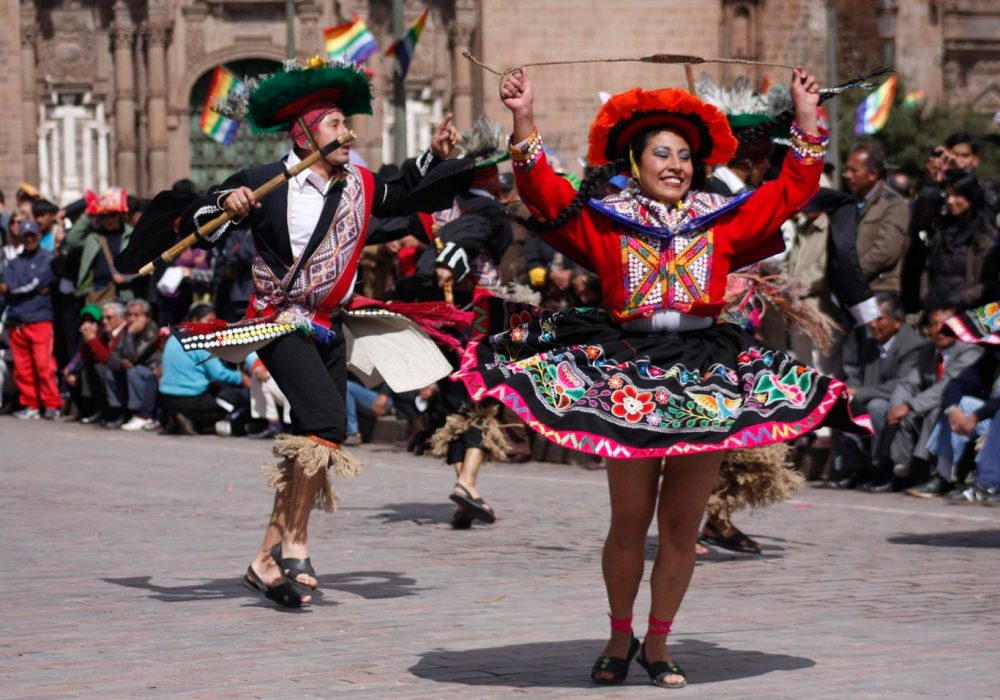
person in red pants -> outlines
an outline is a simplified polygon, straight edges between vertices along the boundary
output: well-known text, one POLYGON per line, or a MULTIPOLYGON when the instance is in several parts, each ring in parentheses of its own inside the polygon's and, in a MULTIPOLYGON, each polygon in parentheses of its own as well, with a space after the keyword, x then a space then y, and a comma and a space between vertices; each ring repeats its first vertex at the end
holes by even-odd
POLYGON ((14 377, 23 408, 14 415, 20 419, 59 418, 61 411, 61 398, 56 382, 55 373, 56 365, 54 357, 53 308, 50 292, 52 281, 52 254, 40 248, 41 232, 34 221, 24 221, 19 228, 24 250, 6 266, 0 279, 0 293, 8 305, 7 322, 14 366, 14 377))

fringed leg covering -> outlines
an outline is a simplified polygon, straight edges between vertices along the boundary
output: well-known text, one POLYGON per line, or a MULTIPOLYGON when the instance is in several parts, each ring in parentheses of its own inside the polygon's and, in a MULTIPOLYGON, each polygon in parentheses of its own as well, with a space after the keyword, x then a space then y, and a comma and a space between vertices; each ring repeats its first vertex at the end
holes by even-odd
POLYGON ((339 497, 332 487, 329 475, 331 467, 338 477, 352 478, 362 473, 362 465, 357 459, 339 445, 314 436, 300 436, 281 434, 276 437, 273 448, 273 454, 281 459, 277 464, 263 464, 262 468, 270 485, 280 492, 285 492, 290 486, 296 464, 301 468, 305 476, 312 478, 321 473, 323 481, 316 493, 315 508, 333 512, 339 497))
POLYGON ((465 407, 461 410, 448 416, 444 425, 435 432, 430 440, 431 455, 445 459, 450 444, 459 439, 471 428, 477 428, 482 432, 481 448, 485 453, 487 459, 494 461, 505 461, 510 451, 510 444, 497 418, 500 408, 497 404, 489 405, 477 404, 470 408, 465 407))
POLYGON ((708 501, 707 512, 713 519, 728 523, 733 513, 748 508, 758 508, 784 501, 791 497, 803 483, 803 475, 789 467, 790 448, 786 443, 776 443, 765 447, 730 451, 723 461, 715 487, 708 501))

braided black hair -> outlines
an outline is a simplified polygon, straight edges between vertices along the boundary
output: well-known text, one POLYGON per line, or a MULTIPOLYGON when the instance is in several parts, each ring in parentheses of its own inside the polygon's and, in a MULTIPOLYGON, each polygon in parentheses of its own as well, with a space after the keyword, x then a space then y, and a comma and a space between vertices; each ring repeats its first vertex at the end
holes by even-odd
POLYGON ((557 216, 550 220, 544 221, 532 217, 526 218, 508 214, 513 220, 521 224, 534 233, 544 233, 561 227, 572 218, 579 214, 580 210, 597 190, 612 177, 628 168, 623 158, 615 161, 594 169, 582 181, 575 197, 557 216))

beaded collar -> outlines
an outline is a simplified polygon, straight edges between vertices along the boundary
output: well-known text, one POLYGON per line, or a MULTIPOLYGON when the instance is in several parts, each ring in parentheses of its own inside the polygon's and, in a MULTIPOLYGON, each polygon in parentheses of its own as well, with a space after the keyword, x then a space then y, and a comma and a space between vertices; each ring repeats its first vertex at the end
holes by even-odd
POLYGON ((642 195, 637 186, 633 183, 623 191, 598 200, 593 198, 587 203, 594 209, 634 229, 659 237, 666 238, 689 233, 702 227, 719 216, 733 210, 743 203, 753 193, 748 191, 732 197, 700 191, 690 191, 682 201, 674 205, 665 204, 642 195))

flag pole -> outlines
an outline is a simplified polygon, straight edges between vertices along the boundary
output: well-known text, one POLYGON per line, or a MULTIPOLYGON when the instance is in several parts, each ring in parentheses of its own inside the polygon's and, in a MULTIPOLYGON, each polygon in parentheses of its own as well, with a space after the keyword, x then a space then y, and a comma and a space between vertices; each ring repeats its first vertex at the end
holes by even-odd
MULTIPOLYGON (((393 75, 394 127, 394 156, 396 164, 401 164, 407 159, 407 119, 406 96, 404 82, 405 78, 398 69, 399 65, 397 60, 393 75)), ((394 37, 401 37, 406 31, 404 20, 404 0, 393 0, 392 7, 392 24, 394 37)))

